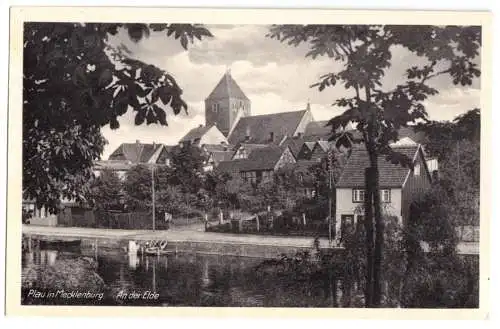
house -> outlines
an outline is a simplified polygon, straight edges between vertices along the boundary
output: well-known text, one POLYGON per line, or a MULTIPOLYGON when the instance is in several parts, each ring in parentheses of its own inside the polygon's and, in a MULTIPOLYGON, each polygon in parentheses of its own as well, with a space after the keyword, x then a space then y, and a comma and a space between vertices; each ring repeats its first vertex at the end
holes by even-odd
POLYGON ((313 148, 311 151, 310 155, 309 160, 319 162, 326 157, 327 157, 328 153, 332 147, 332 143, 322 140, 320 140, 315 143, 313 148))
POLYGON ((123 143, 109 156, 108 160, 114 160, 129 161, 134 164, 143 163, 157 163, 157 160, 164 146, 163 144, 154 143, 142 143, 138 140, 134 143, 123 143))
POLYGON ((123 143, 109 156, 107 160, 96 161, 93 168, 95 176, 99 176, 103 170, 110 170, 116 172, 121 179, 124 179, 126 173, 133 167, 138 164, 151 165, 158 165, 162 164, 166 165, 170 165, 171 155, 171 151, 174 146, 155 143, 142 143, 138 140, 134 143, 123 143))
POLYGON ((316 143, 314 142, 303 142, 302 146, 301 147, 296 156, 297 160, 310 160, 314 147, 316 143))
POLYGON ((204 152, 206 156, 206 162, 205 171, 212 170, 222 161, 226 161, 231 160, 234 152, 232 149, 232 146, 224 143, 220 144, 214 144, 202 145, 201 147, 204 152))
POLYGON ((241 143, 266 144, 282 145, 285 140, 289 137, 300 137, 303 133, 308 123, 312 121, 313 119, 310 109, 287 112, 242 117, 237 121, 234 128, 228 136, 228 141, 230 144, 237 145, 241 143))
POLYGON ((218 166, 218 170, 230 174, 237 179, 239 178, 245 181, 255 184, 272 179, 274 172, 287 164, 295 163, 296 161, 292 153, 288 147, 284 148, 278 146, 270 145, 269 146, 256 148, 251 151, 246 158, 238 158, 233 160, 220 162, 218 166))
POLYGON ((180 141, 181 144, 189 143, 193 145, 199 146, 206 145, 216 145, 224 143, 227 144, 227 140, 223 133, 218 129, 216 125, 207 126, 199 125, 198 127, 190 130, 180 141))
MULTIPOLYGON (((22 209, 27 213, 31 214, 29 221, 30 225, 47 226, 56 226, 60 223, 59 219, 60 215, 56 214, 52 214, 44 207, 39 208, 36 204, 35 200, 24 199, 22 202, 22 209)), ((71 200, 66 198, 61 198, 59 206, 59 209, 61 212, 74 207, 78 206, 78 204, 75 200, 71 200)))
MULTIPOLYGON (((394 145, 390 146, 396 151, 405 155, 413 161, 414 169, 391 163, 382 156, 378 160, 380 194, 383 211, 388 215, 397 219, 400 224, 404 224, 408 220, 410 204, 420 195, 426 192, 431 186, 431 175, 428 169, 422 145, 416 144, 394 145)), ((336 227, 337 237, 340 238, 343 230, 348 226, 361 221, 364 215, 365 168, 369 167, 369 161, 368 154, 364 146, 355 146, 343 169, 342 173, 336 185, 336 227)))
POLYGON ((112 171, 116 173, 121 180, 125 179, 127 172, 135 165, 131 161, 123 160, 107 160, 102 161, 98 161, 94 162, 93 170, 96 177, 100 176, 103 171, 108 170, 112 171))

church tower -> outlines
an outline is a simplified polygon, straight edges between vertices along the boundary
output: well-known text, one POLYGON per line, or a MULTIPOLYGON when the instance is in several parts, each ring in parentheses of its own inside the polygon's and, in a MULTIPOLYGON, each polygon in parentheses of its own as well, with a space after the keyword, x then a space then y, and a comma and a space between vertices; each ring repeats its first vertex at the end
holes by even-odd
POLYGON ((234 126, 241 117, 251 116, 251 102, 238 85, 231 75, 230 70, 228 70, 210 94, 205 100, 205 112, 206 126, 216 125, 219 130, 227 137, 234 126))

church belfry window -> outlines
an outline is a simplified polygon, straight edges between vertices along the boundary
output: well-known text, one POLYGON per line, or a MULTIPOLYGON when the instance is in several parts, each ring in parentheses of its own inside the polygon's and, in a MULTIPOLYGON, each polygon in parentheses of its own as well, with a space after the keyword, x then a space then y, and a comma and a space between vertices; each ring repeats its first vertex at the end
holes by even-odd
POLYGON ((213 103, 212 106, 212 111, 216 113, 219 111, 220 107, 221 106, 217 103, 213 103))

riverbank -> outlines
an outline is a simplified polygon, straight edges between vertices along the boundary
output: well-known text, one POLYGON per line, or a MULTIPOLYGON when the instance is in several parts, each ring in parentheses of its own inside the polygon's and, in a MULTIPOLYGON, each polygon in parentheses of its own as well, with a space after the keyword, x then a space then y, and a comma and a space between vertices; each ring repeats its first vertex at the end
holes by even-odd
MULTIPOLYGON (((72 227, 51 227, 45 226, 23 225, 22 231, 24 235, 34 238, 53 239, 69 239, 80 238, 84 246, 115 249, 126 249, 130 240, 141 242, 156 240, 168 240, 168 249, 175 250, 179 252, 196 252, 200 253, 268 258, 275 258, 282 254, 292 255, 304 251, 313 251, 313 238, 309 237, 289 236, 275 236, 244 234, 236 234, 205 232, 202 225, 193 225, 181 227, 175 227, 168 231, 103 229, 72 227)), ((457 253, 464 255, 479 255, 479 242, 460 242, 457 247, 457 253)), ((330 248, 327 238, 319 238, 319 248, 330 248)), ((343 248, 334 248, 340 250, 343 248)))
MULTIPOLYGON (((168 249, 183 252, 196 252, 200 253, 267 258, 275 258, 282 254, 293 255, 300 251, 313 251, 313 238, 308 237, 263 236, 204 232, 202 227, 196 226, 180 227, 165 231, 139 230, 103 229, 68 227, 52 227, 28 225, 23 225, 22 231, 25 236, 35 239, 69 239, 80 238, 83 246, 116 249, 125 249, 130 241, 142 242, 154 240, 168 240, 168 249)), ((329 248, 328 239, 320 238, 319 243, 320 248, 329 248)))

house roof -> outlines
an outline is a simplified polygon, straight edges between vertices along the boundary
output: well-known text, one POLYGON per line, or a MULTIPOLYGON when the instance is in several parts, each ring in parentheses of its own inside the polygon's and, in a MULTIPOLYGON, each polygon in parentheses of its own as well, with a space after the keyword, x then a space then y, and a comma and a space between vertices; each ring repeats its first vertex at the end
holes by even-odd
POLYGON ((321 148, 324 152, 328 152, 328 151, 330 148, 331 143, 327 141, 323 140, 320 140, 316 142, 315 145, 316 147, 316 145, 321 148))
POLYGON ((248 158, 244 159, 237 159, 229 161, 224 161, 220 162, 218 166, 219 170, 227 172, 255 171, 258 170, 273 170, 276 164, 279 160, 284 151, 284 149, 278 146, 266 146, 268 147, 254 149, 248 156, 248 158))
POLYGON ((219 152, 226 151, 231 151, 233 148, 233 146, 228 144, 205 144, 201 146, 208 152, 214 152, 221 151, 219 152))
POLYGON ((295 111, 269 114, 243 117, 238 121, 228 138, 229 144, 237 144, 246 141, 250 143, 265 144, 270 142, 271 132, 274 136, 274 143, 279 143, 285 136, 294 134, 297 128, 307 111, 308 110, 302 110, 300 111, 295 111), (246 139, 248 133, 250 139, 246 139))
POLYGON ((304 132, 304 137, 310 137, 327 138, 331 135, 332 131, 330 126, 325 126, 328 122, 328 120, 323 120, 325 121, 313 121, 308 124, 304 132))
POLYGON ((211 154, 212 158, 214 162, 219 163, 223 161, 227 161, 231 160, 233 155, 233 151, 212 151, 211 154))
POLYGON ((240 148, 244 148, 247 152, 247 154, 249 154, 254 150, 260 148, 265 148, 269 146, 268 144, 259 144, 243 143, 238 144, 233 150, 233 154, 235 154, 240 148))
POLYGON ((229 72, 226 72, 219 82, 206 99, 214 99, 235 98, 249 100, 233 78, 229 72))
POLYGON ((295 157, 297 157, 301 150, 304 145, 305 145, 311 152, 315 145, 315 141, 308 141, 302 137, 298 137, 297 136, 293 137, 288 137, 280 146, 284 147, 288 146, 295 157))
POLYGON ((148 162, 155 153, 160 148, 164 145, 155 143, 151 144, 146 144, 137 142, 135 143, 123 143, 109 156, 108 160, 113 160, 130 161, 133 163, 144 163, 148 162))
POLYGON ((192 129, 183 137, 182 137, 180 141, 183 142, 193 141, 194 140, 199 139, 209 130, 214 126, 207 126, 199 125, 201 126, 192 129))
POLYGON ((125 171, 130 169, 135 165, 131 162, 126 160, 104 160, 102 161, 98 161, 94 162, 94 170, 106 170, 121 171, 125 171))
MULTIPOLYGON (((365 146, 357 146, 352 148, 352 152, 345 165, 341 175, 337 184, 337 187, 342 188, 351 188, 356 187, 363 188, 365 184, 365 168, 369 168, 369 158, 365 146)), ((386 160, 384 156, 380 156, 378 160, 379 178, 379 184, 381 188, 386 187, 402 187, 408 173, 409 169, 398 164, 393 164, 389 161, 386 160)), ((414 159, 417 153, 421 148, 419 144, 410 146, 393 147, 394 150, 405 155, 411 159, 414 159)))

